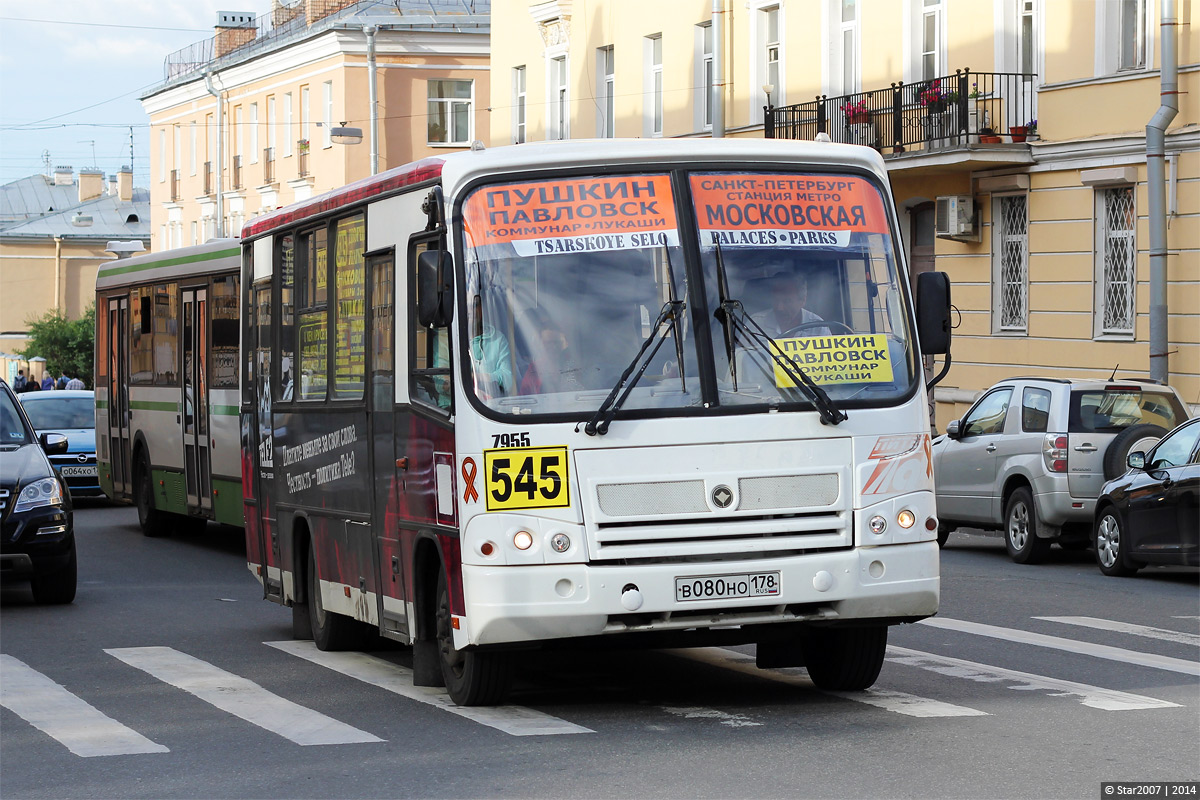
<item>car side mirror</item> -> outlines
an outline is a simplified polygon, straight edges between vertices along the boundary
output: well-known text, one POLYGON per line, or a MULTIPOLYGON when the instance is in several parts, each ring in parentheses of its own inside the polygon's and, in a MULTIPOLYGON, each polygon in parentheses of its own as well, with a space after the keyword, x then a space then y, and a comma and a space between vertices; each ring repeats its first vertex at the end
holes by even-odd
POLYGON ((946 432, 946 436, 951 439, 957 440, 960 436, 960 420, 954 420, 947 425, 946 432))
POLYGON ((48 455, 61 455, 67 452, 69 443, 67 437, 61 434, 49 433, 44 433, 40 435, 39 440, 43 450, 48 455))
POLYGON ((418 303, 418 321, 424 327, 446 327, 451 323, 453 306, 452 283, 452 259, 450 253, 443 250, 426 250, 417 255, 418 303))
POLYGON ((1146 454, 1141 451, 1132 451, 1127 456, 1127 466, 1132 469, 1141 470, 1145 470, 1146 460, 1146 454))

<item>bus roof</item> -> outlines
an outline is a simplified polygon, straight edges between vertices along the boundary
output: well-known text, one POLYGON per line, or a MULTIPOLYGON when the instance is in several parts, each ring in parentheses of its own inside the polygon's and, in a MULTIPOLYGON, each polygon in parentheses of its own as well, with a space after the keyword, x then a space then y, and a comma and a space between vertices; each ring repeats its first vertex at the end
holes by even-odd
POLYGON ((239 273, 241 264, 241 250, 239 239, 212 239, 205 244, 168 250, 136 257, 105 262, 98 270, 96 285, 97 291, 153 282, 226 272, 239 273))
POLYGON ((832 143, 769 139, 608 139, 551 141, 456 152, 407 164, 275 211, 248 222, 243 230, 243 240, 250 240, 284 227, 367 199, 384 196, 416 184, 440 178, 448 194, 466 182, 485 175, 509 177, 524 171, 544 170, 549 164, 565 169, 594 167, 602 170, 621 165, 635 166, 654 164, 654 168, 673 162, 692 164, 712 162, 714 168, 755 169, 787 167, 794 169, 809 166, 817 168, 857 167, 876 174, 885 187, 889 186, 883 159, 873 148, 832 143))

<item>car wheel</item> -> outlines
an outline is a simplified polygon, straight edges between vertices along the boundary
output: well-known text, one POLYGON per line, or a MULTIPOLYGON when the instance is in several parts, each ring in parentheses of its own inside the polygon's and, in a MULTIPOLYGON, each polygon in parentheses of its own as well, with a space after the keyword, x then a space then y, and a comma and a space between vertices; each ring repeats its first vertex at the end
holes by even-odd
POLYGON ((316 567, 314 555, 310 547, 308 566, 308 607, 313 640, 321 651, 338 651, 358 649, 365 640, 364 632, 366 628, 359 622, 346 616, 326 610, 323 605, 319 577, 316 567))
POLYGON ((474 650, 457 650, 454 645, 447 585, 444 570, 440 570, 437 592, 436 627, 439 663, 446 689, 451 699, 459 706, 485 706, 500 703, 508 693, 512 678, 511 661, 508 654, 474 650))
POLYGON ((876 681, 884 661, 888 630, 886 624, 859 628, 832 628, 811 630, 802 635, 802 646, 805 666, 814 684, 822 690, 855 691, 869 688, 876 681))
POLYGON ((1020 487, 1013 492, 1008 501, 1005 512, 1005 541, 1007 552, 1014 562, 1024 564, 1034 564, 1043 561, 1051 545, 1050 540, 1037 537, 1039 526, 1036 509, 1031 492, 1027 487, 1020 487))
POLYGON ((1134 575, 1140 567, 1131 563, 1127 555, 1129 545, 1120 516, 1114 508, 1108 506, 1097 519, 1094 534, 1097 564, 1103 574, 1115 577, 1124 577, 1134 575))
POLYGON ((937 541, 939 549, 944 547, 952 530, 950 528, 940 525, 939 525, 937 533, 937 541))
POLYGON ((1147 452, 1168 432, 1160 426, 1151 424, 1141 424, 1128 427, 1119 433, 1110 443, 1104 454, 1103 463, 1105 480, 1110 480, 1125 474, 1128 469, 1127 457, 1130 452, 1139 451, 1147 452))
POLYGON ((31 587, 34 600, 40 604, 67 604, 73 602, 76 594, 77 582, 77 567, 76 546, 72 538, 68 563, 63 567, 53 572, 34 576, 31 581, 31 587))
POLYGON ((144 535, 148 537, 157 537, 166 535, 168 531, 166 513, 154 507, 154 493, 152 472, 143 451, 138 457, 135 470, 136 503, 138 514, 139 524, 144 535))

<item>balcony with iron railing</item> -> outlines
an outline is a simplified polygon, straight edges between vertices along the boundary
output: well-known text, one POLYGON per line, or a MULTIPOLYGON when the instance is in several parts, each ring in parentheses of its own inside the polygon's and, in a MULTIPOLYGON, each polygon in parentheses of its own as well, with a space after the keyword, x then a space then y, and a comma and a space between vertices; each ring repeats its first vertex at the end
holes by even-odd
POLYGON ((1014 73, 974 73, 965 68, 947 76, 910 84, 892 82, 891 87, 833 97, 819 96, 810 102, 764 108, 764 138, 815 140, 819 133, 825 133, 832 141, 873 147, 889 158, 968 152, 971 162, 1031 163, 1028 145, 1031 121, 1036 135, 1036 122, 1033 118, 1034 75, 1014 73))

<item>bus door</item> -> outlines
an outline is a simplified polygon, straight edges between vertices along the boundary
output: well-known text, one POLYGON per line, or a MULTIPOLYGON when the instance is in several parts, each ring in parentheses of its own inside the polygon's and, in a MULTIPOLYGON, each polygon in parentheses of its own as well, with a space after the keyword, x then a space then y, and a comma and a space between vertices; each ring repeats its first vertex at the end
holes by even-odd
POLYGON ((404 589, 404 574, 397 520, 399 482, 402 471, 396 462, 394 409, 395 405, 395 303, 396 291, 394 255, 389 252, 368 256, 366 261, 370 316, 367 321, 370 345, 368 349, 368 419, 371 453, 373 541, 375 553, 378 612, 382 630, 404 636, 408 631, 404 589))
POLYGON ((129 343, 129 302, 127 296, 108 300, 109 341, 111 345, 109 376, 109 411, 108 418, 113 489, 115 493, 128 495, 133 491, 130 470, 131 444, 128 387, 129 365, 128 353, 129 343))
POLYGON ((181 419, 185 459, 184 464, 188 510, 212 510, 209 440, 209 406, 207 374, 207 289, 183 289, 182 299, 183 323, 183 367, 182 402, 184 412, 181 419))

